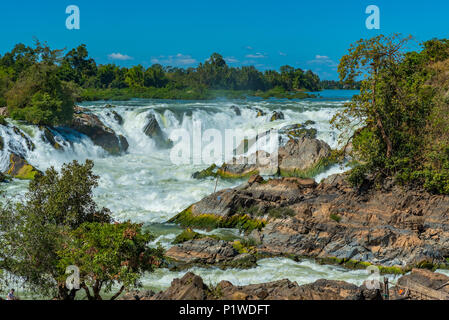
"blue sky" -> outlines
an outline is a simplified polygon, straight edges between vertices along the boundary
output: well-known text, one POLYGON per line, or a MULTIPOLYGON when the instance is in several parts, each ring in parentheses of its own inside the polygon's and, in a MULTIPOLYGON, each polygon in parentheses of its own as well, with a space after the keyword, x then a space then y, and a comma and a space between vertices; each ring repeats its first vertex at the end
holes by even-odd
POLYGON ((73 48, 85 42, 91 56, 99 63, 114 63, 124 66, 139 64, 146 66, 156 63, 184 67, 194 66, 208 58, 212 52, 220 52, 232 66, 253 65, 260 69, 276 69, 285 64, 312 70, 325 79, 337 79, 336 65, 351 43, 361 38, 396 32, 413 35, 417 42, 433 38, 449 38, 449 0, 420 1, 389 0, 300 1, 229 0, 225 1, 199 0, 182 1, 176 0, 167 1, 139 0, 116 1, 106 0, 75 0, 35 1, 23 0, 19 2, 3 1, 0 5, 0 54, 10 50, 18 42, 31 44, 34 36, 56 48, 73 48), (81 13, 81 30, 68 30, 64 23, 68 16, 65 12, 67 5, 78 5, 81 13), (365 26, 367 5, 376 5, 380 8, 381 30, 368 30, 365 26))

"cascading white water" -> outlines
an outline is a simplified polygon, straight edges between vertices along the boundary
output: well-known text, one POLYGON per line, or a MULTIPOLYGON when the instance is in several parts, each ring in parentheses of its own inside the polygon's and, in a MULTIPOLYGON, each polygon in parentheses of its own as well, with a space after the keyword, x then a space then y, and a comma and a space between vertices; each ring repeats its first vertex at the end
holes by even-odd
MULTIPOLYGON (((338 147, 337 132, 330 127, 329 120, 339 111, 348 97, 291 101, 267 100, 192 102, 162 102, 146 100, 135 100, 123 102, 109 102, 116 106, 107 109, 104 102, 83 103, 83 106, 99 117, 104 124, 125 137, 129 144, 128 153, 118 156, 108 155, 102 148, 95 146, 89 138, 65 127, 52 130, 58 143, 63 145, 64 150, 56 150, 42 138, 43 132, 39 128, 12 123, 8 127, 0 126, 0 133, 4 141, 4 147, 0 154, 0 165, 3 171, 8 167, 10 152, 20 153, 31 164, 42 171, 51 166, 59 168, 64 164, 75 159, 81 161, 92 159, 95 163, 94 172, 100 176, 99 186, 95 191, 95 198, 99 205, 110 208, 115 219, 149 223, 163 223, 188 206, 214 191, 215 181, 211 179, 196 180, 191 177, 194 172, 208 167, 209 163, 176 165, 170 162, 170 150, 158 147, 154 141, 142 132, 148 121, 148 114, 153 114, 162 130, 168 138, 175 129, 185 129, 191 133, 195 123, 200 121, 202 130, 215 129, 223 133, 228 129, 242 129, 267 130, 312 120, 316 123, 312 126, 318 130, 318 138, 324 140, 333 148, 338 147), (282 111, 286 119, 269 122, 273 111, 282 111), (34 143, 34 150, 30 150, 23 135, 34 143), (21 135, 13 131, 13 124, 23 130, 21 135), (113 111, 122 117, 122 125, 118 122, 113 111), (241 114, 237 115, 232 105, 238 106, 241 114), (258 109, 262 110, 266 115, 257 117, 258 109)), ((214 278, 213 283, 223 278, 234 279, 241 277, 241 283, 253 283, 258 278, 255 274, 272 274, 272 260, 268 259, 255 268, 243 272, 193 269, 209 277, 214 278)), ((26 191, 27 183, 22 181, 16 181, 0 186, 8 194, 16 197, 26 191)), ((149 278, 147 282, 156 281, 161 288, 169 284, 169 280, 179 275, 164 269, 149 278)), ((317 268, 316 275, 304 278, 302 282, 312 280, 318 275, 327 278, 345 274, 335 268, 317 268)), ((282 261, 282 277, 289 277, 289 267, 292 271, 291 276, 296 280, 308 273, 307 268, 295 275, 297 269, 289 262, 282 261)), ((158 239, 167 248, 179 230, 166 229, 158 239)), ((330 174, 344 171, 346 168, 335 166, 316 177, 319 181, 330 174)), ((218 189, 236 186, 240 181, 227 181, 219 180, 218 189)), ((274 276, 265 280, 273 280, 274 276)))

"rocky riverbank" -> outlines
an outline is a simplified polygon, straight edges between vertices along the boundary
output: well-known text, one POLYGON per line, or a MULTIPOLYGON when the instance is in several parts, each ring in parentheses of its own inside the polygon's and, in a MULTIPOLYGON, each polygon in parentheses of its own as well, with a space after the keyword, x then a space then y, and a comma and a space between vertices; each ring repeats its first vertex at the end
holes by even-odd
MULTIPOLYGON (((384 273, 405 273, 413 267, 440 268, 447 268, 449 253, 449 197, 430 194, 422 190, 398 186, 391 181, 383 181, 381 185, 375 185, 373 181, 367 181, 359 188, 352 188, 343 175, 332 175, 319 184, 310 179, 288 178, 266 180, 258 176, 253 177, 246 183, 238 187, 219 191, 194 204, 170 220, 186 227, 210 229, 221 227, 239 228, 247 232, 247 236, 254 244, 254 255, 263 257, 272 256, 285 256, 295 258, 307 257, 314 258, 323 263, 339 264, 351 268, 365 268, 371 264, 379 266, 384 273)), ((167 252, 176 260, 186 262, 184 257, 200 252, 204 255, 207 251, 201 250, 205 240, 196 239, 178 245, 167 252)))
POLYGON ((124 294, 121 300, 387 300, 422 300, 449 299, 449 277, 439 273, 435 273, 428 270, 414 269, 409 274, 399 278, 396 285, 386 285, 381 279, 376 282, 366 282, 360 286, 341 281, 321 279, 309 284, 300 285, 287 279, 266 283, 237 286, 228 281, 222 281, 215 286, 209 286, 205 284, 202 278, 190 272, 186 273, 182 278, 173 280, 169 288, 158 293, 151 291, 135 291, 124 294))

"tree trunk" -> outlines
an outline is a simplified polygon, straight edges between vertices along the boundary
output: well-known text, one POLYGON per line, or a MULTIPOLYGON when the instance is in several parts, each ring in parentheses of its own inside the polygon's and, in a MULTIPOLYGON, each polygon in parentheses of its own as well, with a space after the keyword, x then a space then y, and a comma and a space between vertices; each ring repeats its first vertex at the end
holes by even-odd
POLYGON ((386 145, 387 148, 386 157, 389 158, 391 157, 393 149, 391 140, 390 139, 386 133, 385 128, 384 128, 380 114, 377 110, 376 107, 376 92, 377 80, 378 64, 378 60, 376 59, 374 63, 373 69, 374 78, 372 90, 372 104, 373 110, 377 119, 376 121, 376 125, 380 132, 383 140, 386 145))

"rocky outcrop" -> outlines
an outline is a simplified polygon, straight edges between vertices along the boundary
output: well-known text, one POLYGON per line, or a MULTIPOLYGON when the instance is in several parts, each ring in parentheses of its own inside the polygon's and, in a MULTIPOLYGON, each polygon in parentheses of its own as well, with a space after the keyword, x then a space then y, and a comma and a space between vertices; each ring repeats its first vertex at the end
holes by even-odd
MULTIPOLYGON (((299 177, 306 178, 311 177, 323 171, 333 163, 331 149, 328 144, 323 141, 317 139, 311 138, 305 134, 297 138, 292 138, 284 145, 278 148, 278 155, 268 153, 264 151, 258 151, 248 156, 244 156, 236 157, 219 167, 214 164, 210 167, 202 171, 193 173, 193 178, 204 178, 210 176, 216 177, 217 175, 226 179, 236 179, 247 178, 253 175, 259 174, 264 175, 275 175, 299 177)), ((248 149, 248 145, 254 143, 253 141, 245 141, 248 149)))
POLYGON ((274 111, 270 119, 271 123, 272 121, 281 120, 285 119, 285 117, 283 113, 283 112, 274 111))
POLYGON ((213 287, 207 286, 201 277, 189 272, 180 279, 174 279, 168 289, 151 296, 137 293, 126 294, 123 299, 127 299, 152 300, 366 300, 376 295, 369 295, 365 296, 363 290, 355 285, 340 281, 326 280, 322 279, 310 284, 300 285, 287 279, 260 284, 255 284, 243 286, 236 286, 227 281, 222 281, 217 285, 213 287))
POLYGON ((241 114, 241 112, 240 108, 234 105, 233 104, 230 108, 234 111, 237 116, 240 116, 241 114))
POLYGON ((54 149, 59 150, 63 150, 63 146, 56 141, 54 133, 52 132, 50 128, 44 127, 42 128, 43 132, 42 140, 45 142, 49 143, 54 149))
POLYGON ((95 145, 98 145, 107 151, 112 154, 119 154, 126 151, 128 148, 128 143, 125 137, 121 135, 116 135, 112 129, 104 125, 96 115, 87 112, 82 108, 77 107, 76 111, 72 123, 70 127, 75 130, 89 137, 95 145))
POLYGON ((123 120, 122 116, 115 111, 113 110, 109 113, 108 111, 107 115, 110 116, 112 115, 113 119, 120 125, 122 125, 124 121, 123 120))
POLYGON ((208 237, 205 238, 190 240, 174 246, 164 254, 169 258, 176 269, 181 269, 197 265, 203 266, 212 265, 223 268, 248 268, 256 265, 256 259, 253 255, 246 253, 239 253, 234 247, 232 242, 208 237))
POLYGON ((163 148, 169 148, 172 146, 172 142, 165 135, 160 127, 154 114, 150 113, 147 117, 148 122, 147 123, 143 130, 146 135, 154 140, 157 146, 163 148))
POLYGON ((251 184, 246 183, 236 188, 222 190, 213 194, 194 204, 171 220, 185 226, 214 227, 204 221, 230 221, 244 216, 249 221, 262 221, 263 223, 252 229, 250 236, 258 242, 257 250, 259 254, 269 256, 280 255, 310 257, 315 258, 324 263, 334 263, 353 268, 366 268, 370 263, 380 266, 382 272, 399 273, 409 270, 412 266, 424 266, 431 267, 446 266, 449 255, 449 196, 433 195, 421 190, 409 189, 394 185, 391 181, 384 181, 382 187, 375 187, 368 181, 359 189, 355 189, 347 183, 344 175, 333 175, 318 185, 310 180, 294 178, 273 179, 263 182, 259 179, 251 184))
POLYGON ((310 138, 306 136, 303 136, 298 139, 290 139, 285 146, 279 148, 279 160, 278 164, 279 170, 281 176, 290 176, 311 177, 323 170, 329 163, 326 163, 331 155, 331 149, 328 144, 321 140, 310 138))
POLYGON ((19 179, 28 180, 32 180, 40 171, 36 169, 31 165, 23 158, 17 154, 11 153, 10 156, 10 165, 6 173, 7 174, 15 178, 19 179))

